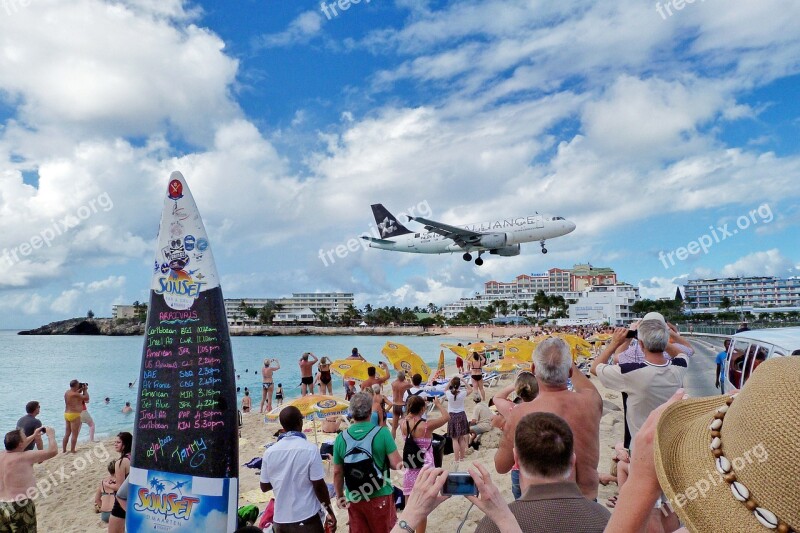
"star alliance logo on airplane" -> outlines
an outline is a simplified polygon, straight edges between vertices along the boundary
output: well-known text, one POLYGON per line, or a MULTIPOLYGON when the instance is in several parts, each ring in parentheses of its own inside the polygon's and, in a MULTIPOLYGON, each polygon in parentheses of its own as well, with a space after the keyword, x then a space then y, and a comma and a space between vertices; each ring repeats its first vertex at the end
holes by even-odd
POLYGON ((395 221, 390 219, 389 217, 386 217, 378 226, 381 232, 382 237, 395 232, 397 228, 394 224, 395 221))

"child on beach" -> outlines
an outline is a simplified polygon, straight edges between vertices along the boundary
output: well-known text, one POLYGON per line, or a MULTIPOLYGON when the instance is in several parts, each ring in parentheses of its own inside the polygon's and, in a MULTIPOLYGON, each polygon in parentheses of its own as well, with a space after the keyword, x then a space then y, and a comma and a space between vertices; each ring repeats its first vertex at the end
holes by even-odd
POLYGON ((275 394, 275 398, 278 406, 281 406, 283 402, 283 397, 284 397, 282 385, 281 383, 278 383, 277 388, 275 394))
POLYGON ((246 413, 250 412, 251 406, 251 401, 252 401, 249 395, 249 391, 245 391, 245 394, 242 400, 242 413, 246 413))
POLYGON ((115 496, 117 489, 117 482, 115 478, 115 461, 111 461, 108 465, 108 471, 110 475, 102 480, 95 494, 95 508, 96 512, 100 513, 100 517, 103 522, 108 523, 115 501, 115 496))

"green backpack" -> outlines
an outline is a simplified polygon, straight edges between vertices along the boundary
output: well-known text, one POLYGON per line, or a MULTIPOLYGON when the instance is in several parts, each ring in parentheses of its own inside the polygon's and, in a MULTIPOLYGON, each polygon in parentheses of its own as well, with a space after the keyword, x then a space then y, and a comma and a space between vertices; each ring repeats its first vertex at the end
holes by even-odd
POLYGON ((238 528, 250 525, 254 525, 259 515, 259 508, 255 505, 249 504, 239 508, 237 513, 238 515, 238 528))

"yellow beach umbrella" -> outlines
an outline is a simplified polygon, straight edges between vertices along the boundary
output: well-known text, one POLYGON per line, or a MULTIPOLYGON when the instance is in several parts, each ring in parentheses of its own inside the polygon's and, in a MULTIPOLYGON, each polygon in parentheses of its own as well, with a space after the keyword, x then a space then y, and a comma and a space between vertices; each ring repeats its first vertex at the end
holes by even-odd
POLYGON ((502 344, 493 344, 481 342, 477 342, 479 343, 474 343, 466 347, 469 354, 477 353, 482 354, 493 351, 498 351, 502 350, 502 344))
POLYGON ((423 381, 427 381, 431 373, 431 369, 422 359, 419 355, 406 346, 398 343, 391 342, 387 342, 381 350, 382 354, 386 356, 390 363, 395 369, 404 371, 407 375, 412 376, 417 373, 422 376, 423 381))
POLYGON ((440 349, 439 362, 438 360, 437 372, 437 376, 441 378, 443 378, 446 376, 445 371, 445 362, 444 351, 440 349))
MULTIPOLYGON (((279 419, 280 412, 288 406, 293 406, 298 408, 303 416, 309 419, 320 418, 330 415, 341 414, 345 412, 349 409, 349 402, 331 396, 319 395, 308 395, 299 397, 287 402, 283 405, 274 409, 265 415, 265 421, 275 421, 279 419)), ((317 441, 317 424, 313 423, 315 442, 317 441)))
POLYGON ((449 344, 444 344, 444 343, 440 345, 447 348, 455 354, 463 358, 467 358, 468 354, 467 347, 449 344))
POLYGON ((378 375, 383 377, 384 373, 378 364, 356 359, 341 359, 331 363, 331 371, 343 377, 359 381, 364 381, 369 378, 368 371, 369 367, 375 367, 378 375))
POLYGON ((532 361, 532 355, 538 343, 533 341, 519 338, 514 338, 504 343, 504 354, 507 358, 510 356, 523 361, 532 361))
POLYGON ((309 418, 322 418, 329 415, 345 413, 349 408, 349 402, 332 396, 320 395, 319 394, 302 396, 289 401, 267 413, 265 418, 270 421, 277 421, 281 411, 288 406, 293 406, 298 408, 303 416, 309 418))
POLYGON ((555 334, 555 336, 563 339, 570 347, 572 352, 573 360, 574 362, 579 357, 590 357, 592 345, 584 339, 575 335, 567 334, 559 334, 555 334))
POLYGON ((484 366, 483 369, 490 372, 507 373, 514 372, 522 368, 530 368, 530 363, 525 361, 519 360, 512 357, 504 357, 504 358, 494 363, 484 366))

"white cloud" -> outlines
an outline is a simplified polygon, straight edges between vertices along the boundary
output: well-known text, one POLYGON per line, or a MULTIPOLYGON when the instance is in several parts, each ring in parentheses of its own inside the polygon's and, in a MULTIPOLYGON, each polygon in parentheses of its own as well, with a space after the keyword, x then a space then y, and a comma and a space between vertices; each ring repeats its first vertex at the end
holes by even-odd
MULTIPOLYGON (((216 125, 238 115, 238 106, 230 98, 229 90, 239 64, 223 53, 223 41, 209 31, 190 24, 177 25, 161 16, 168 13, 179 17, 184 13, 177 2, 159 3, 141 0, 129 7, 122 3, 111 4, 95 0, 34 1, 11 17, 0 17, 0 89, 11 101, 20 102, 17 114, 22 123, 37 130, 56 129, 59 135, 90 138, 99 135, 145 136, 167 125, 194 142, 206 142, 216 125)), ((43 153, 43 146, 29 154, 43 153)))
POLYGON ((50 306, 50 310, 68 316, 73 316, 73 313, 77 311, 77 305, 82 292, 77 289, 69 289, 64 291, 57 297, 53 300, 50 306))
POLYGON ((307 11, 302 13, 292 20, 286 30, 278 33, 268 34, 261 36, 256 43, 258 47, 269 48, 286 47, 297 44, 303 44, 308 42, 319 33, 322 26, 322 17, 318 11, 307 11))
POLYGON ((725 265, 721 270, 721 274, 726 277, 751 276, 769 276, 786 277, 792 275, 798 275, 793 261, 786 257, 777 249, 772 249, 765 251, 757 251, 742 257, 733 263, 725 265))
POLYGON ((112 275, 105 279, 92 282, 87 285, 86 290, 87 293, 91 293, 101 291, 105 291, 111 289, 118 289, 124 287, 126 279, 125 276, 114 276, 112 275))

